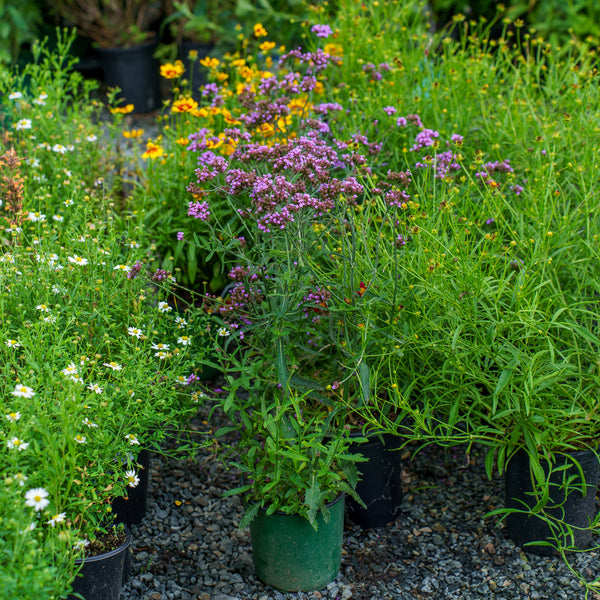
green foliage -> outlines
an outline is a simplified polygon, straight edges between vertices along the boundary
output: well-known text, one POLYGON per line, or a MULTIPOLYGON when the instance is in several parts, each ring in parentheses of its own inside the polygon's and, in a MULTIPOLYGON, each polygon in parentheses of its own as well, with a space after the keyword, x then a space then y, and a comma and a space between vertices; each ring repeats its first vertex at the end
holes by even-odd
MULTIPOLYGON (((347 493, 360 501, 354 490, 358 478, 356 463, 365 459, 359 454, 350 452, 351 445, 363 442, 366 438, 350 437, 349 432, 336 424, 339 414, 316 407, 308 396, 296 396, 292 390, 285 391, 252 389, 252 381, 241 376, 228 376, 227 397, 222 403, 232 424, 215 433, 217 437, 237 431, 240 437, 229 448, 229 454, 233 456, 231 464, 239 469, 243 477, 242 486, 226 491, 225 495, 243 494, 246 510, 239 527, 246 527, 262 507, 269 515, 276 511, 303 516, 316 528, 316 517, 320 513, 328 520, 327 505, 342 493, 347 493)), ((237 375, 247 368, 240 363, 235 368, 237 375)))
POLYGON ((37 29, 42 20, 40 5, 37 0, 0 0, 0 64, 11 65, 15 63, 24 44, 32 42, 36 39, 37 29))

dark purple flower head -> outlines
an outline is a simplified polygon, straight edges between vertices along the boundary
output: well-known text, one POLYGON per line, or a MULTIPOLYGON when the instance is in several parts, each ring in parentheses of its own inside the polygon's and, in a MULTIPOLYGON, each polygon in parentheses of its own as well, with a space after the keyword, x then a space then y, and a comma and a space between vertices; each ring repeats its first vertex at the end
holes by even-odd
POLYGON ((171 272, 161 269, 157 269, 153 275, 152 276, 152 280, 158 282, 160 282, 168 280, 171 276, 171 272))
POLYGON ((127 274, 128 279, 136 279, 141 271, 143 267, 142 263, 138 260, 131 268, 127 274))

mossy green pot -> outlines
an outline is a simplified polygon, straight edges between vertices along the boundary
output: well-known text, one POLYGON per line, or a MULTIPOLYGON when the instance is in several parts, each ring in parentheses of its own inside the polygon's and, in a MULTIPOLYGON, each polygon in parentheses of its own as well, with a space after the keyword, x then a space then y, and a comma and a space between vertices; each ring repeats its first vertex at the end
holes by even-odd
POLYGON ((316 531, 305 517, 276 512, 268 516, 264 510, 259 511, 250 525, 255 574, 265 583, 281 591, 308 591, 321 589, 336 578, 340 568, 343 537, 344 509, 344 494, 329 504, 329 519, 326 523, 321 512, 317 518, 318 529, 316 531))

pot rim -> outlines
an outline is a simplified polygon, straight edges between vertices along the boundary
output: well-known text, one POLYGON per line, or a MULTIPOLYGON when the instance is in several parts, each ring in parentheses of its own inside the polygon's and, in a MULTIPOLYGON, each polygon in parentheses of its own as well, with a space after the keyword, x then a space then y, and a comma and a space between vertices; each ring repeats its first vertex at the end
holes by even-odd
POLYGON ((85 557, 79 558, 75 560, 75 564, 78 565, 85 563, 91 563, 110 558, 122 552, 127 549, 130 545, 132 540, 132 535, 130 530, 126 525, 124 527, 126 538, 122 544, 116 548, 107 552, 97 555, 89 557, 85 557))

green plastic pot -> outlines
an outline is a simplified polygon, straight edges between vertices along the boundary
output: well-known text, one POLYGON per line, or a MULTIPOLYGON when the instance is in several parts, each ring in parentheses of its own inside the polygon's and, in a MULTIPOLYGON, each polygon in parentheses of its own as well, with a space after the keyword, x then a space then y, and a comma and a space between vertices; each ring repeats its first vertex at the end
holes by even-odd
POLYGON ((344 496, 342 495, 328 505, 330 517, 327 523, 320 512, 317 518, 318 529, 316 531, 305 517, 277 512, 267 516, 265 510, 260 510, 251 523, 250 528, 255 573, 264 583, 282 591, 308 591, 321 589, 335 579, 340 568, 343 536, 344 510, 344 496))

